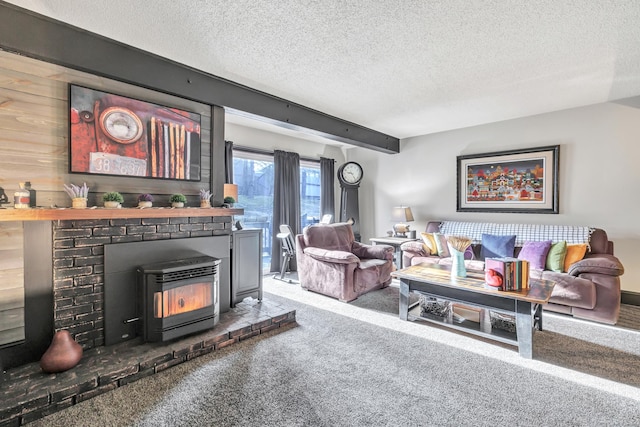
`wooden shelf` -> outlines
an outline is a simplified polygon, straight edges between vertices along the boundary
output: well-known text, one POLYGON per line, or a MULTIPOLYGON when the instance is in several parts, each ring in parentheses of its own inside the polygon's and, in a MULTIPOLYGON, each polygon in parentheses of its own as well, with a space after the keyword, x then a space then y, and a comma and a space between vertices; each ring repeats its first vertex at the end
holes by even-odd
POLYGON ((0 209, 0 221, 37 221, 70 220, 108 219, 137 218, 156 218, 179 217, 203 217, 243 215, 245 209, 231 208, 201 208, 197 207, 175 208, 166 207, 152 208, 130 208, 108 209, 100 207, 94 208, 78 209, 68 208, 38 208, 22 209, 8 208, 0 209))

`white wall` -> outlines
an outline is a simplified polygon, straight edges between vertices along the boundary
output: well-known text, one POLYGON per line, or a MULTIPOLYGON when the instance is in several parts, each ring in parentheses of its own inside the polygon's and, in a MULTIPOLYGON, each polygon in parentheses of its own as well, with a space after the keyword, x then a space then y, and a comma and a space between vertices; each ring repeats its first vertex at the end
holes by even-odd
POLYGON ((348 160, 355 160, 363 166, 365 173, 360 192, 361 234, 365 242, 371 237, 384 235, 393 226, 390 217, 391 207, 403 204, 411 206, 416 221, 410 224, 413 230, 423 230, 427 221, 444 219, 512 223, 535 223, 592 226, 604 229, 615 244, 615 252, 625 267, 625 274, 621 277, 623 290, 640 292, 640 266, 637 257, 640 253, 640 221, 638 221, 640 200, 640 109, 612 103, 596 105, 407 139, 401 141, 400 154, 390 155, 359 149, 348 150, 348 160), (461 155, 551 145, 560 144, 560 170, 559 174, 560 214, 456 213, 456 156, 461 155))
POLYGON ((227 122, 225 125, 225 140, 233 141, 236 146, 250 147, 268 151, 281 150, 299 153, 300 157, 305 157, 319 160, 322 157, 331 158, 335 159, 337 165, 341 164, 344 160, 344 154, 339 146, 333 146, 296 137, 277 133, 266 130, 244 126, 234 123, 227 122))

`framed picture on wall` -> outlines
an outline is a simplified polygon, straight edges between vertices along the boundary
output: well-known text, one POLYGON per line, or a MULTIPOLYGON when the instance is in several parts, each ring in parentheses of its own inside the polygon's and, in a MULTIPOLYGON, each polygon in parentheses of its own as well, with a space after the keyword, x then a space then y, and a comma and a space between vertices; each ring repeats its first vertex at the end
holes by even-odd
POLYGON ((175 180, 201 181, 201 116, 196 113, 71 84, 69 91, 70 108, 69 121, 69 169, 71 173, 113 175, 175 180))
POLYGON ((544 213, 559 214, 558 195, 559 145, 471 155, 457 156, 457 212, 497 212, 520 213, 544 213))

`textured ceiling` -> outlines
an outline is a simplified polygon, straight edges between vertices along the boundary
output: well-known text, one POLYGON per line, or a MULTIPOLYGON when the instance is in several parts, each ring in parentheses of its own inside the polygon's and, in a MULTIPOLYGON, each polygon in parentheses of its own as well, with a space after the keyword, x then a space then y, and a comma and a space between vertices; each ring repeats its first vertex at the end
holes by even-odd
POLYGON ((409 137, 636 96, 640 95, 640 0, 510 0, 444 0, 440 1, 380 0, 145 0, 95 0, 10 0, 14 4, 213 74, 402 139, 409 137))

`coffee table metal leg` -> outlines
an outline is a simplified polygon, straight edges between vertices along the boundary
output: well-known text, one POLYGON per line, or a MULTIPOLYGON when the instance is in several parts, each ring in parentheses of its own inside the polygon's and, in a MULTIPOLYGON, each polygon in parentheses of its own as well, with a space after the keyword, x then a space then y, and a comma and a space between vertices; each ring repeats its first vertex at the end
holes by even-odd
POLYGON ((399 316, 401 320, 408 320, 409 291, 409 285, 403 280, 400 281, 399 304, 399 316))
POLYGON ((534 307, 534 329, 536 326, 538 330, 541 331, 543 330, 542 315, 542 304, 535 304, 534 307))
POLYGON ((516 300, 516 328, 518 347, 520 356, 531 359, 533 356, 533 324, 532 307, 530 302, 516 300))

